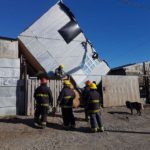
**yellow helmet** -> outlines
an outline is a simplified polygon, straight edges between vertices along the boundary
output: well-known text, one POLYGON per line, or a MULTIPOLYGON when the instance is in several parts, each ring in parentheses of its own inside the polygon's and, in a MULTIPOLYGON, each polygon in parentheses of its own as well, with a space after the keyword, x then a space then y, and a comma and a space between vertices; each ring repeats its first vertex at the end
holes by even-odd
POLYGON ((90 89, 97 89, 97 87, 95 83, 91 83, 90 85, 90 89))
POLYGON ((60 67, 62 70, 64 68, 64 64, 60 64, 59 68, 60 67))
POLYGON ((71 85, 70 81, 69 80, 65 80, 64 83, 66 85, 71 85))

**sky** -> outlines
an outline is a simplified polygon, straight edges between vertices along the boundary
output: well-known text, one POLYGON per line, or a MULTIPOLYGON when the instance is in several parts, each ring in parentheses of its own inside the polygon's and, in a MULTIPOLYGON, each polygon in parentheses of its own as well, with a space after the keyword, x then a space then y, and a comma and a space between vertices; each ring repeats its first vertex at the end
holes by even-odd
MULTIPOLYGON (((111 68, 112 68, 128 64, 137 63, 150 60, 150 0, 62 0, 71 10, 75 16, 81 28, 86 36, 92 43, 94 47, 102 59, 106 60, 111 68)), ((57 3, 57 0, 0 0, 0 36, 7 37, 15 38, 35 21, 56 3, 57 3)))

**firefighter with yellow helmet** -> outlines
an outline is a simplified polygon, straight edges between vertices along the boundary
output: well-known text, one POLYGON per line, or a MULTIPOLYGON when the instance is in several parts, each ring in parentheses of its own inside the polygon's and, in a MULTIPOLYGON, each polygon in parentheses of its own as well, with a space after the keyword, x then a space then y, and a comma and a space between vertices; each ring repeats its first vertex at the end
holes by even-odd
POLYGON ((69 80, 65 80, 64 82, 64 86, 60 93, 60 94, 57 101, 57 106, 59 105, 61 107, 63 122, 64 128, 68 130, 70 128, 75 128, 75 119, 73 113, 73 99, 75 98, 75 94, 73 90, 72 88, 71 90, 71 84, 69 80))
POLYGON ((55 69, 55 74, 56 78, 62 79, 65 75, 65 73, 63 69, 64 69, 64 64, 60 64, 58 68, 55 69))
POLYGON ((92 132, 96 132, 99 131, 103 132, 104 131, 104 127, 103 127, 101 115, 100 108, 100 95, 97 90, 97 87, 95 83, 91 83, 90 86, 90 90, 87 96, 87 105, 88 113, 90 117, 90 123, 92 132))

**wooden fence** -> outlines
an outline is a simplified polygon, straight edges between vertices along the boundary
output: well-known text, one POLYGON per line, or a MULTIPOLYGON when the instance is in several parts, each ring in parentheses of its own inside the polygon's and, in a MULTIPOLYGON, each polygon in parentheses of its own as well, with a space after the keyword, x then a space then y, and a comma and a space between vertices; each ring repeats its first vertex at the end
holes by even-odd
POLYGON ((102 83, 103 101, 103 105, 104 107, 121 106, 125 105, 126 100, 127 101, 130 101, 135 102, 133 101, 141 102, 140 98, 139 85, 138 76, 103 76, 102 79, 102 83))
MULTIPOLYGON (((26 104, 25 111, 25 115, 31 116, 34 115, 35 103, 34 96, 34 92, 36 88, 40 85, 40 82, 38 80, 34 79, 27 79, 26 82, 26 93, 25 106, 26 104)), ((53 107, 56 107, 57 99, 62 88, 62 81, 60 80, 50 80, 47 85, 51 89, 53 98, 53 107)))

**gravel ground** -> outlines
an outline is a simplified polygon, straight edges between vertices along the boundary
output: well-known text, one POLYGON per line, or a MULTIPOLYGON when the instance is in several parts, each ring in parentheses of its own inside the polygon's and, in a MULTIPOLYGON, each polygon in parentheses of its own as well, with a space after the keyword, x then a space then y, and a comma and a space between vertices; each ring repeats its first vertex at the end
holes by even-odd
POLYGON ((113 108, 107 108, 103 109, 102 115, 105 128, 105 132, 101 133, 90 133, 89 127, 89 123, 84 121, 84 114, 82 109, 76 109, 75 113, 77 128, 73 131, 67 131, 63 130, 62 125, 62 119, 59 113, 55 116, 48 116, 48 123, 47 128, 43 130, 34 128, 33 123, 33 117, 18 116, 14 118, 0 118, 0 150, 71 150, 99 150, 97 149, 106 150, 146 150, 150 149, 150 107, 143 110, 142 116, 135 115, 130 115, 128 109, 123 107, 115 107, 113 108))

